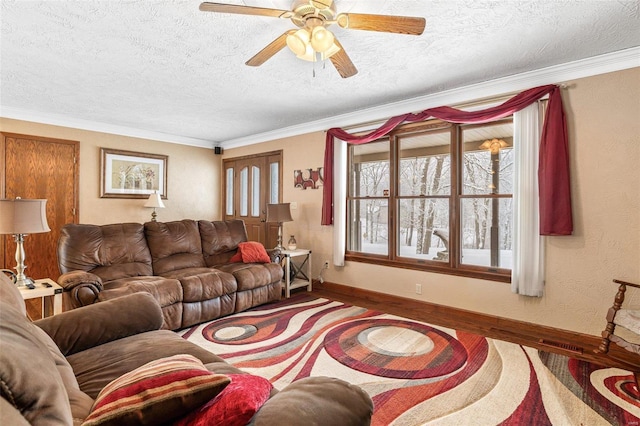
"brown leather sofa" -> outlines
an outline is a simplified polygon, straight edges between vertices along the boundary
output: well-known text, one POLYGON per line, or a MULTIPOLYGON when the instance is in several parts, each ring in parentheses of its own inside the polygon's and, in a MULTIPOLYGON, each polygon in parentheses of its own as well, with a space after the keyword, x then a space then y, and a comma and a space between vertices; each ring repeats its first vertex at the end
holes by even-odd
POLYGON ((62 229, 58 247, 58 261, 61 274, 57 282, 64 288, 63 299, 65 309, 75 308, 139 292, 149 292, 161 304, 164 320, 163 328, 175 330, 234 313, 281 298, 283 270, 279 263, 279 250, 267 250, 273 263, 231 263, 230 259, 237 252, 239 243, 247 241, 246 227, 242 220, 225 221, 185 220, 169 222, 126 223, 103 225, 67 224, 62 229))
MULTIPOLYGON (((222 375, 246 374, 212 353, 184 339, 174 332, 160 329, 164 321, 160 307, 154 297, 142 292, 72 310, 31 323, 25 315, 25 305, 19 292, 9 279, 0 273, 0 384, 0 424, 16 426, 27 425, 80 425, 91 413, 96 397, 107 384, 149 362, 180 354, 187 354, 200 360, 208 371, 222 375)), ((294 382, 279 391, 273 388, 262 406, 256 406, 250 424, 258 426, 281 425, 369 425, 373 409, 372 400, 362 389, 341 380, 324 377, 309 377, 294 382)), ((189 415, 200 408, 186 409, 192 413, 179 412, 164 401, 154 407, 154 415, 171 424, 180 416, 189 415)), ((141 424, 150 411, 136 413, 141 424)), ((189 399, 193 388, 188 386, 182 399, 189 399)), ((242 389, 247 391, 246 399, 252 398, 251 389, 242 389)), ((124 424, 113 420, 110 424, 124 424)))

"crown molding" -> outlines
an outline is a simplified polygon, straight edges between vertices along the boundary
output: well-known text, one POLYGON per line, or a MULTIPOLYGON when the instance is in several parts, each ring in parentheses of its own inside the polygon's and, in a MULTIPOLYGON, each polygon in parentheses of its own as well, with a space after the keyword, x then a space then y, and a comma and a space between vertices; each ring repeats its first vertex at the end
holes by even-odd
POLYGON ((428 108, 444 105, 454 105, 514 92, 545 84, 557 84, 571 80, 632 68, 640 67, 640 45, 628 49, 549 67, 430 94, 323 119, 221 142, 187 137, 87 120, 72 118, 58 114, 43 113, 19 108, 2 107, 0 117, 99 132, 213 149, 214 145, 229 149, 324 130, 334 127, 345 127, 386 120, 390 117, 412 111, 421 111, 428 108))
POLYGON ((124 126, 115 125, 88 120, 79 119, 57 114, 44 113, 20 108, 6 107, 2 107, 0 113, 0 117, 71 128, 138 138, 147 139, 158 141, 199 147, 212 149, 217 144, 212 141, 176 135, 124 126))
POLYGON ((344 127, 385 120, 391 117, 413 111, 417 112, 429 108, 445 105, 453 105, 524 90, 529 88, 547 84, 560 84, 567 81, 631 68, 640 67, 640 45, 628 49, 514 75, 418 97, 327 118, 245 137, 225 141, 220 144, 225 148, 233 148, 319 131, 323 131, 333 127, 344 127))

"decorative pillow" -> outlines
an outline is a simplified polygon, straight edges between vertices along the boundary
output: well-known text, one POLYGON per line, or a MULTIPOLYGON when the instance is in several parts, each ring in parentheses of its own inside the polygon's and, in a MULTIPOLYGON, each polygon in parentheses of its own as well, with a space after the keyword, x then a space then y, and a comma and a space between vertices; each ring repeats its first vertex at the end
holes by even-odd
POLYGON ((261 243, 253 241, 247 242, 242 242, 238 244, 238 251, 230 260, 230 262, 239 262, 241 261, 245 263, 270 263, 271 260, 264 247, 261 243))
POLYGON ((242 254, 240 249, 239 247, 237 251, 229 260, 230 263, 238 263, 242 262, 242 254))
POLYGON ((247 424, 255 414, 269 398, 273 387, 271 383, 265 378, 248 374, 229 374, 231 382, 219 395, 196 411, 174 424, 174 426, 205 426, 210 425, 243 426, 247 424))
POLYGON ((82 426, 105 425, 151 424, 167 423, 178 419, 191 412, 216 396, 230 383, 230 378, 225 375, 212 373, 205 368, 201 361, 191 355, 181 354, 150 362, 114 380, 104 387, 97 397, 90 414, 86 419, 82 426))

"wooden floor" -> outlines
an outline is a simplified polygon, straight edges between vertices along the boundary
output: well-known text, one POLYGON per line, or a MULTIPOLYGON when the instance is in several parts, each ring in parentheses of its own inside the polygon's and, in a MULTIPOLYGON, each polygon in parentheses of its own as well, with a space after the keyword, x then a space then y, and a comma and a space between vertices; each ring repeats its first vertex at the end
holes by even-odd
MULTIPOLYGON (((322 297, 407 318, 490 337, 576 358, 606 366, 623 368, 632 372, 639 369, 638 357, 612 345, 609 354, 594 353, 601 340, 598 336, 594 336, 513 320, 467 311, 435 304, 373 292, 325 282, 324 284, 314 283, 312 294, 322 297)), ((603 316, 603 330, 607 322, 603 316)))

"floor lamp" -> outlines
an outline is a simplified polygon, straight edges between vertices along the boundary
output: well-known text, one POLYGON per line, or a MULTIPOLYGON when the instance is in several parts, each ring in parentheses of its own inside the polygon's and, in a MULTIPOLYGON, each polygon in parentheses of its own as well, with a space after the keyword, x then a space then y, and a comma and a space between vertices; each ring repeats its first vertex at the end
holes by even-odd
POLYGON ((278 204, 267 204, 267 209, 266 222, 278 222, 278 233, 277 244, 275 249, 283 250, 284 248, 282 245, 282 230, 283 222, 288 222, 293 221, 290 211, 290 203, 282 203, 278 204))
POLYGON ((15 282, 19 287, 24 286, 33 288, 34 280, 26 276, 24 272, 26 268, 25 263, 24 239, 28 234, 49 232, 50 229, 47 222, 46 213, 46 199, 22 199, 18 197, 15 199, 6 199, 0 200, 0 234, 12 234, 16 243, 16 248, 15 259, 17 264, 15 268, 17 272, 15 282))

